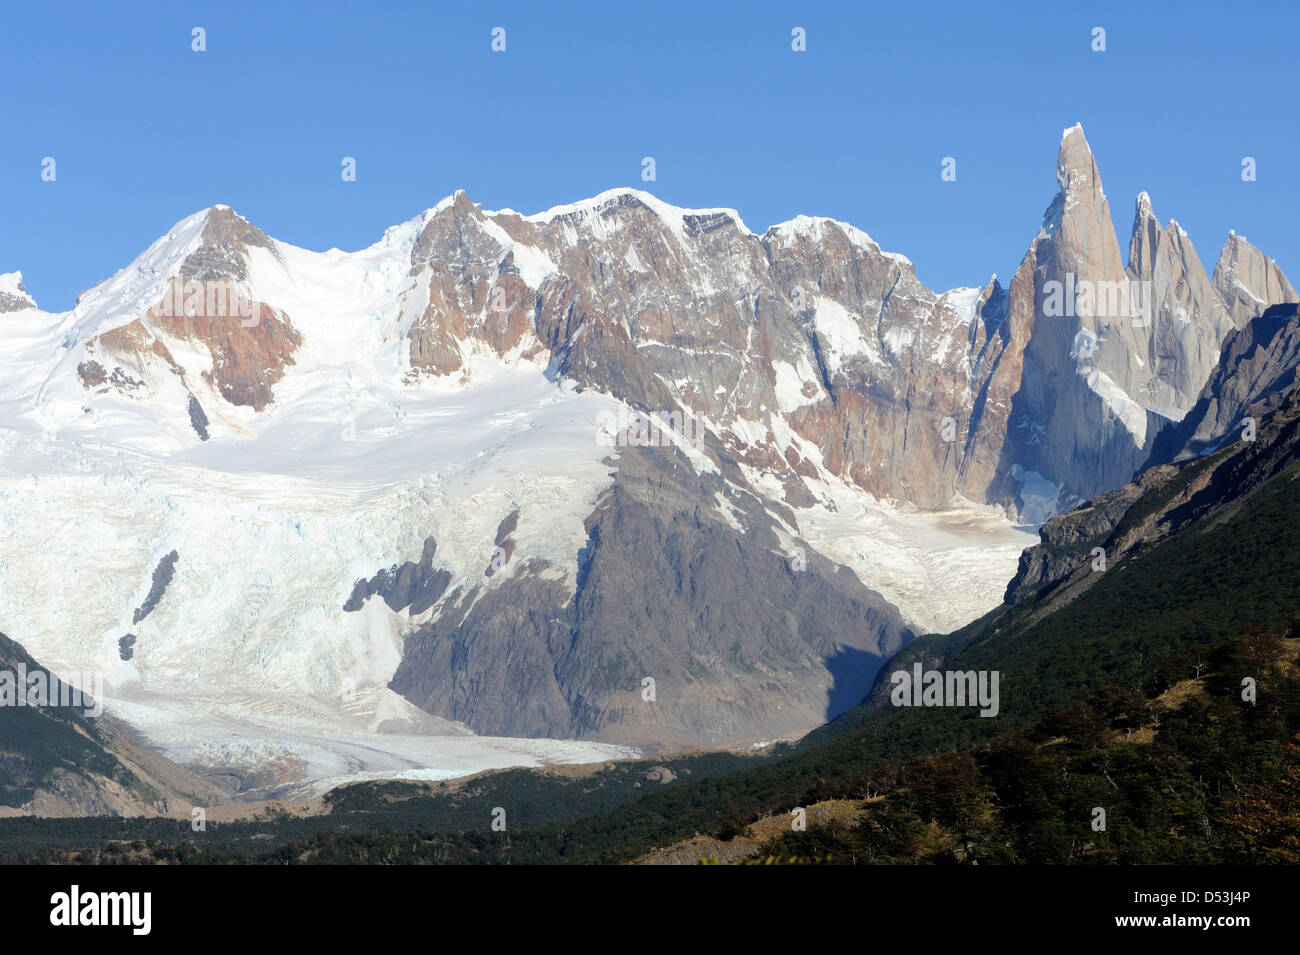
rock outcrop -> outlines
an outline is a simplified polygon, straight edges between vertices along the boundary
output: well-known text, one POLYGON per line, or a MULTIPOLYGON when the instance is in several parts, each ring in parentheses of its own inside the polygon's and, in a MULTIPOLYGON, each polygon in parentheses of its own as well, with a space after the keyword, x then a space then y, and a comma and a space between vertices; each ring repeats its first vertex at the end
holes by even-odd
POLYGON ((34 308, 36 304, 23 285, 21 272, 0 274, 0 313, 13 312, 34 308))
POLYGON ((1222 249, 1213 274, 1213 284, 1223 299, 1237 327, 1260 314, 1270 305, 1300 301, 1300 297, 1278 265, 1243 237, 1232 232, 1222 249))
POLYGON ((800 559, 787 551, 759 497, 730 485, 719 475, 700 475, 675 448, 626 449, 620 456, 616 480, 588 521, 589 538, 574 582, 539 560, 527 561, 497 588, 471 583, 452 588, 429 621, 410 634, 392 687, 428 711, 463 722, 477 732, 494 735, 592 737, 636 744, 694 745, 775 736, 818 724, 861 699, 880 665, 912 636, 895 609, 853 576, 804 545, 800 559), (722 519, 712 505, 716 494, 728 499, 741 527, 722 519))
POLYGON ((1196 404, 1176 427, 1163 434, 1153 453, 1152 462, 1179 460, 1205 453, 1241 436, 1248 425, 1247 418, 1255 421, 1278 407, 1295 388, 1297 367, 1300 363, 1300 305, 1290 303, 1271 306, 1228 337, 1224 344, 1222 358, 1205 384, 1196 404))

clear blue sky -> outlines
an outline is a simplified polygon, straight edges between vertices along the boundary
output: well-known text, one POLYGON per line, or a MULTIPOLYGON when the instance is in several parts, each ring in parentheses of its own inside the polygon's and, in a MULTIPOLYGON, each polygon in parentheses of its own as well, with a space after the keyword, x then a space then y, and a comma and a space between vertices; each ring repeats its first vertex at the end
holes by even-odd
POLYGON ((801 213, 846 219, 916 262, 920 278, 935 289, 982 283, 994 270, 1005 279, 1017 266, 1055 189, 1054 166, 1061 129, 1080 120, 1095 151, 1125 248, 1136 192, 1148 189, 1160 220, 1179 219, 1210 269, 1230 227, 1245 235, 1300 280, 1296 40, 1300 19, 1295 3, 1016 3, 563 3, 316 3, 300 5, 223 2, 5 4, 0 21, 0 271, 23 270, 28 288, 47 310, 70 308, 77 292, 121 268, 177 220, 214 203, 227 203, 276 238, 311 248, 359 249, 459 187, 486 207, 533 212, 626 184, 646 189, 679 206, 734 206, 755 232, 801 213), (1241 182, 1242 156, 1257 158, 1258 182, 1241 182), (656 157, 657 182, 640 181, 642 156, 656 157), (340 180, 343 156, 357 158, 358 182, 340 180), (940 161, 957 158, 957 182, 940 181, 940 161), (1090 50, 1092 27, 1107 29, 1107 52, 1090 50), (506 27, 506 53, 491 52, 491 29, 506 27), (207 53, 191 52, 193 26, 207 31, 207 53), (790 50, 795 25, 807 30, 807 52, 790 50), (57 182, 40 181, 45 156, 57 160, 57 182))

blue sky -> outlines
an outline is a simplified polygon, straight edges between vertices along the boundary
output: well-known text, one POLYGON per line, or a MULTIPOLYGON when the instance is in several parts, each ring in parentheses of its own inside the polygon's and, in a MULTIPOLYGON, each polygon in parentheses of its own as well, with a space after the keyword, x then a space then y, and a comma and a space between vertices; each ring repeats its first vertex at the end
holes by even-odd
POLYGON ((311 248, 360 248, 459 187, 486 207, 534 212, 624 184, 644 188, 677 205, 736 207, 754 232, 803 212, 847 220, 916 263, 920 279, 938 289, 1010 277, 1055 190, 1054 165, 1061 129, 1081 120, 1096 155, 1125 249, 1136 192, 1146 188, 1162 221, 1177 217, 1210 270, 1230 227, 1245 235, 1300 280, 1297 90, 1294 50, 1300 8, 1290 3, 1087 4, 769 3, 313 3, 300 6, 223 3, 7 4, 0 21, 0 271, 23 270, 28 289, 47 310, 70 308, 77 292, 117 271, 178 220, 208 205, 225 202, 278 239, 311 248), (357 182, 342 182, 339 163, 347 155, 357 159, 357 182), (957 159, 957 181, 942 182, 939 166, 946 155, 957 159), (1241 181, 1242 157, 1256 158, 1257 182, 1241 181), (506 28, 506 53, 491 52, 491 30, 506 28), (640 181, 644 156, 656 158, 656 182, 640 181), (194 26, 206 29, 207 52, 190 50, 194 26), (807 30, 807 52, 790 49, 794 26, 807 30), (1095 26, 1106 28, 1107 52, 1090 50, 1095 26), (42 182, 41 162, 56 159, 57 181, 42 182))

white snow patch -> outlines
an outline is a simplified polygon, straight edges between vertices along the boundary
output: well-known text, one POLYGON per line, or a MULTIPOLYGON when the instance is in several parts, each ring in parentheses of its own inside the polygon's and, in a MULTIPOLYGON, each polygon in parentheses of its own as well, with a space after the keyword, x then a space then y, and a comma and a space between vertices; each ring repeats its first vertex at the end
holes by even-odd
POLYGON ((1145 408, 1126 394, 1112 379, 1099 369, 1095 368, 1086 373, 1086 381, 1090 389, 1102 399, 1106 406, 1123 424, 1130 434, 1137 447, 1141 448, 1145 444, 1147 419, 1145 408))
POLYGON ((641 262, 633 244, 629 244, 624 257, 625 262, 630 269, 635 272, 646 272, 650 271, 641 262))
POLYGON ((895 326, 886 330, 882 337, 883 342, 892 355, 898 357, 913 345, 916 337, 916 327, 895 326))
MULTIPOLYGON (((928 360, 935 363, 942 363, 953 346, 955 336, 967 335, 977 316, 980 302, 984 289, 975 287, 961 287, 947 291, 940 296, 940 304, 948 307, 954 317, 951 324, 941 329, 932 343, 928 360)), ((964 340, 961 347, 965 348, 964 340)))
POLYGON ((809 381, 816 382, 816 376, 806 357, 801 355, 798 361, 798 368, 791 364, 780 360, 773 360, 771 364, 775 374, 775 394, 779 409, 783 413, 787 413, 814 402, 820 397, 820 387, 815 391, 813 397, 806 397, 803 393, 804 383, 809 381))
POLYGON ((1058 512, 1060 489, 1038 471, 1026 471, 1018 464, 1013 466, 1012 477, 1021 484, 1018 492, 1021 502, 1021 519, 1028 524, 1039 525, 1058 512))
POLYGON ((879 351, 862 333, 859 317, 849 311, 841 304, 833 299, 818 295, 814 301, 814 327, 821 337, 823 346, 823 359, 829 372, 836 373, 849 358, 863 356, 874 363, 882 365, 884 361, 879 351))
POLYGON ((558 271, 558 267, 546 254, 536 247, 514 241, 505 230, 489 219, 484 219, 483 225, 488 234, 506 250, 506 254, 514 253, 514 263, 519 270, 521 278, 532 289, 539 289, 546 278, 558 271))

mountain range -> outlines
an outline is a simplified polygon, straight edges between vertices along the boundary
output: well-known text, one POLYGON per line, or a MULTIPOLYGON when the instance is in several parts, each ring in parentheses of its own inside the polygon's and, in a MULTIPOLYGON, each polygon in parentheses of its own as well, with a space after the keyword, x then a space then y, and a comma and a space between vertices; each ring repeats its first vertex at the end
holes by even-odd
POLYGON ((1062 133, 1054 195, 1013 277, 935 293, 918 280, 911 262, 847 223, 804 216, 753 234, 733 209, 681 210, 628 188, 535 215, 485 211, 459 191, 359 252, 311 252, 277 241, 224 205, 185 218, 122 271, 82 293, 68 313, 42 312, 14 272, 0 278, 0 626, 52 671, 105 673, 108 712, 165 755, 235 794, 318 793, 343 782, 382 777, 441 779, 496 766, 592 761, 699 746, 759 746, 803 733, 860 703, 885 662, 920 634, 954 631, 999 605, 1079 573, 1095 547, 1125 549, 1135 538, 1122 526, 1140 492, 1237 440, 1291 397, 1300 352, 1295 290, 1272 259, 1231 234, 1210 273, 1176 220, 1161 226, 1146 192, 1137 197, 1126 261, 1092 153, 1078 125, 1062 133))

